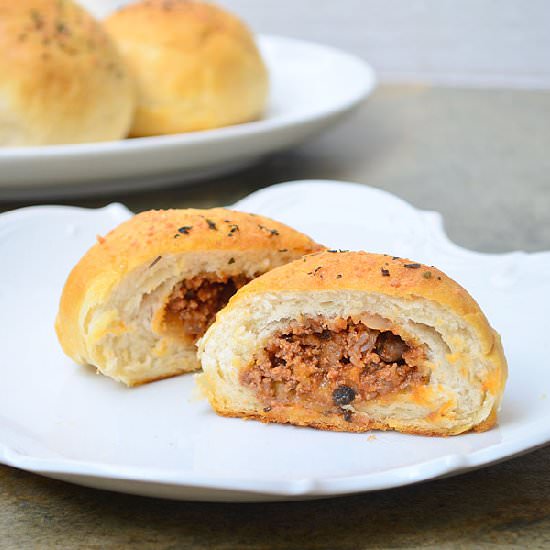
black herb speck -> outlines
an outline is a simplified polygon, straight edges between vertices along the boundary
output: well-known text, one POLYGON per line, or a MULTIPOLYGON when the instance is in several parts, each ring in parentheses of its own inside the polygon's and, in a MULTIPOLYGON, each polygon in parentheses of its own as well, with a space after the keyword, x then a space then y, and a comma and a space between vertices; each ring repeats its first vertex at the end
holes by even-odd
POLYGON ((393 260, 398 260, 401 258, 397 256, 393 256, 392 259, 393 260))
POLYGON ((423 277, 426 279, 430 279, 432 276, 432 275, 431 271, 426 271, 423 273, 423 277))
POLYGON ((151 268, 155 265, 161 260, 162 256, 157 256, 152 262, 149 266, 149 268, 151 268))
POLYGON ((315 269, 307 273, 309 275, 315 275, 321 268, 322 270, 322 266, 317 266, 315 269))
POLYGON ((352 411, 345 409, 343 412, 343 417, 346 422, 351 422, 352 420, 352 411))
POLYGON ((332 249, 331 250, 327 250, 326 252, 331 253, 338 253, 338 250, 332 249))
POLYGON ((323 340, 327 340, 331 338, 331 331, 327 329, 325 329, 319 334, 319 338, 323 340))
POLYGON ((439 276, 436 278, 439 280, 441 280, 441 277, 439 276))
POLYGON ((217 228, 216 223, 209 219, 206 219, 208 226, 209 229, 213 230, 217 230, 217 228))
POLYGON ((264 408, 263 411, 266 412, 266 413, 271 411, 272 410, 271 406, 268 406, 264 408))
POLYGON ((231 257, 228 262, 229 265, 235 263, 235 259, 232 257, 231 257))
POLYGON ((31 13, 31 17, 35 26, 36 29, 40 29, 43 27, 43 23, 44 23, 42 15, 37 11, 32 9, 31 13))
POLYGON ((180 236, 180 234, 176 234, 175 233, 174 238, 179 238, 180 236))
POLYGON ((279 252, 282 253, 286 252, 289 250, 285 248, 286 249, 279 249, 279 252))
POLYGON ((349 404, 355 400, 356 394, 354 390, 350 386, 342 385, 333 390, 332 397, 334 404, 341 406, 349 404))
POLYGON ((292 334, 283 334, 285 335, 281 335, 281 338, 288 342, 288 341, 292 341, 293 337, 292 334))
POLYGON ((232 224, 229 233, 226 235, 231 236, 233 236, 234 233, 238 231, 239 231, 239 226, 236 224, 232 224))
POLYGON ((258 228, 269 233, 269 234, 273 236, 277 236, 279 235, 279 231, 275 229, 271 229, 263 225, 259 224, 258 223, 258 228))
POLYGON ((178 231, 181 234, 188 234, 190 230, 191 230, 193 226, 183 226, 179 228, 178 231))
POLYGON ((404 264, 404 267, 407 268, 413 269, 417 269, 421 267, 421 264, 417 263, 411 263, 409 264, 404 264))
POLYGON ((381 270, 381 272, 382 276, 387 277, 391 276, 390 275, 390 271, 389 270, 382 267, 381 270))
POLYGON ((336 278, 338 279, 342 278, 342 274, 337 274, 336 278))

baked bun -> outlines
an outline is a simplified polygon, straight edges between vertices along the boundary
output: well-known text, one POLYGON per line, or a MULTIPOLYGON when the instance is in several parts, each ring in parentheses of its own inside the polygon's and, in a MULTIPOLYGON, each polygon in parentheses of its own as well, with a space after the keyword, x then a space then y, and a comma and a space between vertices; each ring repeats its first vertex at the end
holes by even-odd
POLYGON ((360 252, 327 252, 309 256, 274 270, 254 280, 235 295, 200 341, 199 353, 204 373, 197 378, 216 412, 222 415, 309 426, 328 430, 361 432, 372 429, 389 430, 428 435, 452 435, 471 430, 485 430, 494 425, 507 374, 506 363, 498 334, 493 330, 476 302, 461 286, 437 269, 394 257, 360 252))
POLYGON ((233 15, 211 4, 188 0, 149 0, 126 6, 105 20, 106 27, 118 44, 138 83, 138 104, 131 131, 132 136, 145 136, 202 130, 251 121, 259 118, 264 111, 268 92, 268 74, 252 35, 246 26, 233 15))
POLYGON ((214 319, 215 314, 238 288, 254 277, 321 247, 306 236, 282 224, 260 216, 217 208, 209 210, 175 210, 143 212, 117 227, 90 249, 71 272, 63 290, 56 325, 57 334, 64 351, 78 363, 94 365, 101 373, 132 386, 198 369, 195 342, 214 319))
POLYGON ((119 139, 127 136, 134 108, 134 87, 127 70, 111 40, 99 24, 85 10, 69 0, 0 0, 0 146, 21 146, 93 142, 119 139))

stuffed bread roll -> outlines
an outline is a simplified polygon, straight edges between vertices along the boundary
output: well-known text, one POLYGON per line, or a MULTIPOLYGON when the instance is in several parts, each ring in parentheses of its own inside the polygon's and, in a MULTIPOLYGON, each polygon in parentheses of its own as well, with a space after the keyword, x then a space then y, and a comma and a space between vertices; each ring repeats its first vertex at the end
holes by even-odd
POLYGON ((308 426, 329 430, 359 432, 375 429, 430 435, 452 435, 471 430, 486 430, 494 425, 507 374, 506 363, 498 334, 493 330, 476 302, 463 288, 437 269, 399 258, 362 252, 327 251, 305 257, 259 277, 237 292, 198 344, 203 370, 197 380, 216 412, 223 415, 308 426))
POLYGON ((78 363, 93 365, 102 373, 131 386, 199 369, 195 343, 214 319, 216 313, 236 290, 255 277, 305 254, 322 248, 306 236, 282 224, 260 216, 217 208, 209 210, 173 210, 144 212, 123 223, 95 244, 84 256, 70 273, 62 294, 56 325, 57 335, 65 353, 78 363))

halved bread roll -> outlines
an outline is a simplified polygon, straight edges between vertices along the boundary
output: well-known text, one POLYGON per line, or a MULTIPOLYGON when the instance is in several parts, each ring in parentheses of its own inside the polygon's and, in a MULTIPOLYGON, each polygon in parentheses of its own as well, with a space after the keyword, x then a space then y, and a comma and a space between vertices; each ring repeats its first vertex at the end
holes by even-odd
POLYGON ((56 322, 57 335, 65 353, 78 363, 93 365, 102 373, 131 386, 199 369, 195 343, 214 319, 216 313, 239 287, 255 277, 305 254, 322 248, 306 236, 278 222, 256 215, 216 208, 208 210, 173 210, 144 212, 123 223, 92 247, 72 270, 65 285, 56 322))
POLYGON ((204 372, 196 378, 218 414, 341 431, 391 430, 428 435, 454 435, 470 430, 486 430, 494 425, 507 374, 507 366, 499 338, 472 297, 459 285, 437 269, 399 258, 362 252, 327 251, 308 256, 269 272, 251 282, 235 294, 199 343, 199 354, 204 372))

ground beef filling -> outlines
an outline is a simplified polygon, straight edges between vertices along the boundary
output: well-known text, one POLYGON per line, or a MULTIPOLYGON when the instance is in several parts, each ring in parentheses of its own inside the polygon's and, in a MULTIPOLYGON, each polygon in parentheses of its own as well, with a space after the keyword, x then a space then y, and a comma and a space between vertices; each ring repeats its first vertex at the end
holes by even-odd
POLYGON ((207 276, 198 276, 182 281, 172 294, 166 307, 167 311, 177 316, 182 322, 183 333, 195 341, 202 336, 210 325, 214 322, 216 313, 225 306, 230 298, 238 289, 246 284, 250 279, 244 276, 223 277, 215 274, 211 274, 207 276))
POLYGON ((400 336, 392 332, 371 329, 361 322, 354 322, 350 319, 339 318, 333 320, 309 319, 304 322, 291 324, 288 329, 275 335, 256 357, 252 365, 241 372, 241 383, 254 389, 260 400, 268 407, 283 404, 307 403, 316 406, 341 408, 391 393, 409 389, 415 385, 427 382, 427 377, 420 364, 424 356, 424 347, 407 345, 400 336))

